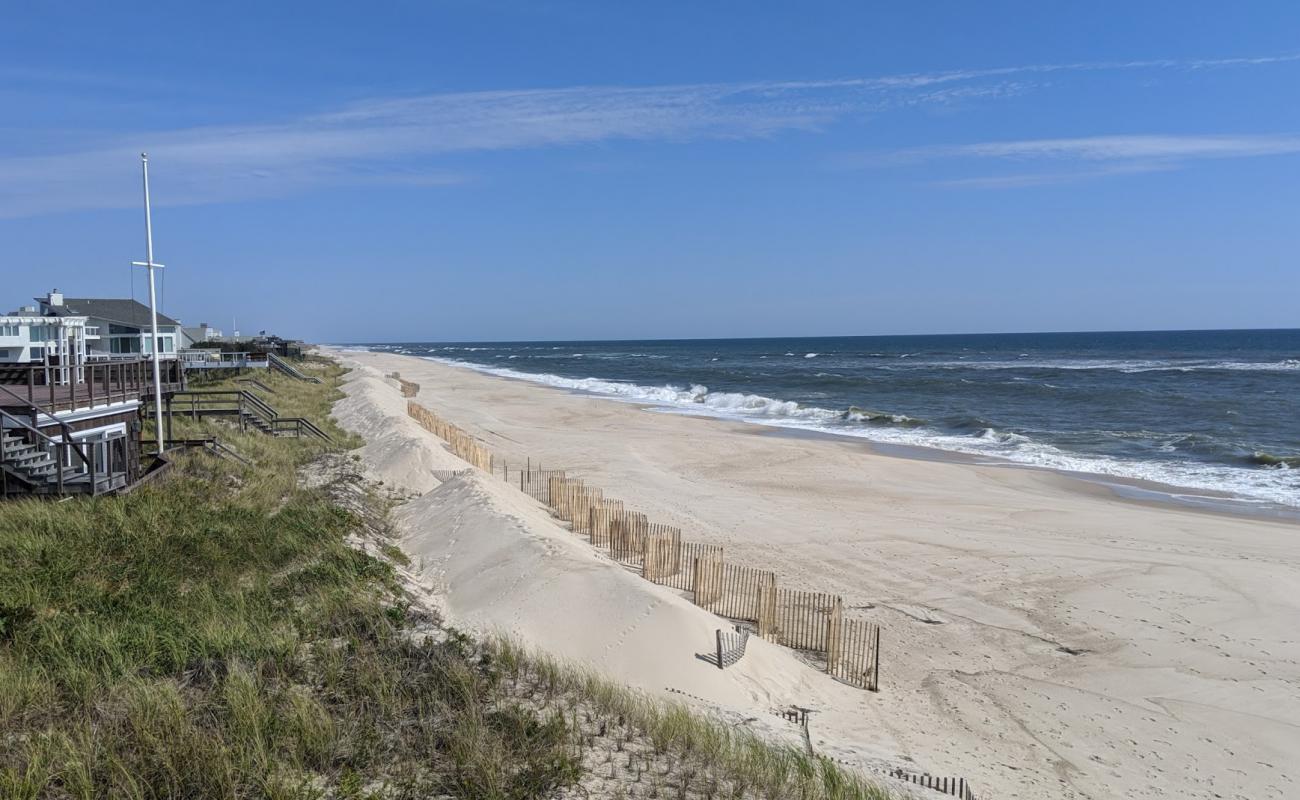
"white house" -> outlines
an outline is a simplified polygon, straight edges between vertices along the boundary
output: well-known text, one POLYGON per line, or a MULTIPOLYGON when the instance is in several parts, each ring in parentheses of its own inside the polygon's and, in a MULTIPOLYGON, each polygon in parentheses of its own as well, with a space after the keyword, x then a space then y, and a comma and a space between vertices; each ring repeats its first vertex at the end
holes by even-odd
MULTIPOLYGON (((55 289, 44 298, 37 298, 40 316, 66 319, 78 317, 86 319, 85 353, 88 360, 133 355, 150 355, 152 351, 150 312, 148 306, 131 299, 66 298, 55 289)), ((159 347, 162 358, 175 357, 181 339, 181 326, 179 322, 160 313, 158 317, 159 347)))
POLYGON ((86 316, 70 315, 51 317, 40 315, 36 308, 29 306, 0 317, 0 364, 78 364, 84 362, 88 351, 88 337, 93 333, 86 316))

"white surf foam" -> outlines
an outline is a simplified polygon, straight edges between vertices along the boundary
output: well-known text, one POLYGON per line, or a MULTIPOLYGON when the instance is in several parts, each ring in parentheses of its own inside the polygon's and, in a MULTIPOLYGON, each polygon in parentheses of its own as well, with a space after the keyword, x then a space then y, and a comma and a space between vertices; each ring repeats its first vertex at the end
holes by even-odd
POLYGON ((952 434, 921 427, 904 415, 894 415, 891 421, 899 424, 843 424, 862 420, 837 411, 754 394, 713 392, 698 384, 685 388, 669 385, 654 387, 627 382, 588 378, 577 379, 546 373, 532 373, 449 358, 424 356, 429 360, 490 374, 652 406, 657 411, 716 417, 760 424, 864 439, 886 444, 931 448, 997 459, 1054 470, 1153 482, 1187 489, 1235 495, 1244 501, 1300 507, 1300 483, 1295 470, 1272 470, 1167 460, 1143 461, 1073 454, 1017 433, 986 428, 973 435, 952 434))

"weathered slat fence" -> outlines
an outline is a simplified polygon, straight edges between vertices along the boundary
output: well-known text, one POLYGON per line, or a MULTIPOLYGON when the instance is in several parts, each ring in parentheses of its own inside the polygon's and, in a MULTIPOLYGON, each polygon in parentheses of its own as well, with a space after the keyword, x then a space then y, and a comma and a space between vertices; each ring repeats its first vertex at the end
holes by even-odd
MULTIPOLYGON (((865 620, 845 620, 840 596, 780 588, 774 572, 725 563, 721 546, 683 541, 680 528, 650 522, 644 514, 625 509, 621 501, 604 497, 603 491, 559 470, 544 470, 528 461, 513 474, 502 461, 501 478, 550 508, 553 514, 618 562, 639 568, 645 580, 691 593, 695 604, 721 616, 756 623, 758 635, 781 645, 823 654, 827 673, 844 682, 873 691, 879 691, 880 627, 865 620)), ((493 454, 481 441, 412 400, 408 400, 408 414, 423 427, 446 441, 453 453, 472 465, 495 475, 493 454)), ((726 666, 724 655, 728 651, 719 630, 719 666, 726 666)), ((408 385, 420 389, 393 372, 406 396, 408 385)), ((749 634, 746 630, 739 640, 741 656, 749 634)))
POLYGON ((696 562, 697 585, 694 592, 696 604, 722 616, 753 622, 759 622, 761 601, 764 591, 774 591, 776 587, 776 574, 769 571, 727 564, 720 559, 716 561, 708 559, 696 562), (702 578, 704 582, 703 588, 699 582, 702 578))
POLYGON ((765 612, 760 619, 760 635, 779 644, 798 649, 828 653, 828 642, 833 638, 838 639, 838 623, 842 618, 842 601, 838 596, 795 590, 764 587, 765 597, 759 601, 765 612))
POLYGON ((402 396, 408 398, 416 396, 420 389, 419 384, 399 378, 398 379, 402 396))
POLYGON ((886 773, 893 777, 965 800, 976 800, 975 794, 965 779, 935 776, 924 774, 909 773, 901 769, 896 769, 886 773))
POLYGON ((423 427, 446 441, 454 454, 473 465, 492 473, 492 456, 488 448, 472 436, 458 427, 446 421, 431 411, 412 400, 408 400, 407 413, 423 427))
POLYGON ((722 561, 723 555, 723 547, 716 545, 684 541, 679 544, 673 560, 677 568, 675 572, 663 575, 654 582, 690 593, 695 591, 695 563, 702 559, 722 561))
POLYGON ((853 685, 872 691, 879 691, 879 649, 880 629, 878 625, 864 620, 841 620, 839 634, 829 638, 833 647, 827 652, 827 671, 833 676, 853 685))
POLYGON ((719 669, 724 669, 739 662, 745 654, 750 633, 748 629, 737 626, 732 631, 716 630, 716 662, 719 669))
POLYGON ((521 491, 538 501, 549 507, 552 505, 550 494, 551 479, 565 479, 565 473, 561 470, 546 470, 529 468, 519 473, 517 477, 521 491))
POLYGON ((680 529, 669 525, 653 524, 646 540, 644 554, 642 560, 642 577, 654 583, 664 584, 681 570, 682 556, 682 542, 680 529))

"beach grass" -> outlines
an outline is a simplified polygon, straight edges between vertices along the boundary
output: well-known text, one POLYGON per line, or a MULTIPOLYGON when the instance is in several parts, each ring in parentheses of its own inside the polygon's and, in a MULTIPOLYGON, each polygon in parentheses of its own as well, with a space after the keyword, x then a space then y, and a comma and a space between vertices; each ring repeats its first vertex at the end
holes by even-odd
POLYGON ((335 441, 274 438, 210 420, 176 420, 176 436, 218 436, 254 462, 251 467, 198 452, 180 456, 167 477, 127 495, 52 502, 29 500, 0 504, 0 798, 342 798, 453 797, 495 799, 589 795, 594 767, 613 752, 635 754, 606 787, 610 796, 872 798, 885 795, 830 763, 632 691, 499 638, 479 642, 449 629, 412 599, 394 568, 402 552, 382 536, 389 498, 358 481, 341 450, 360 444, 327 418, 343 373, 325 362, 314 366, 326 381, 318 386, 267 375, 275 394, 267 398, 282 414, 307 416, 328 431, 335 441), (359 502, 341 503, 338 485, 346 483, 359 502), (370 556, 357 546, 361 537, 376 539, 370 556))

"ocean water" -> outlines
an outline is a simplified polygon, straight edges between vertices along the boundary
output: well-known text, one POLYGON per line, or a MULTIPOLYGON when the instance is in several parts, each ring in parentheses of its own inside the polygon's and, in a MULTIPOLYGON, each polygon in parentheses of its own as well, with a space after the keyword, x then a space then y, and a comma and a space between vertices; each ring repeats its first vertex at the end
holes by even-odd
POLYGON ((655 410, 712 416, 855 437, 883 443, 928 447, 1054 469, 1160 482, 1188 492, 1225 492, 1246 503, 1300 507, 1300 330, 1111 333, 1078 333, 762 339, 472 343, 406 343, 367 345, 370 349, 404 353, 465 365, 488 373, 653 405, 655 410))

